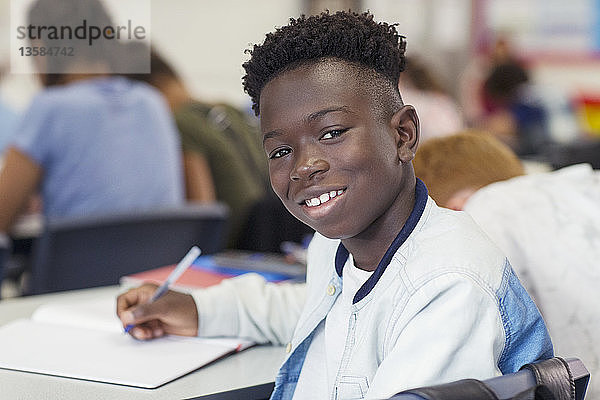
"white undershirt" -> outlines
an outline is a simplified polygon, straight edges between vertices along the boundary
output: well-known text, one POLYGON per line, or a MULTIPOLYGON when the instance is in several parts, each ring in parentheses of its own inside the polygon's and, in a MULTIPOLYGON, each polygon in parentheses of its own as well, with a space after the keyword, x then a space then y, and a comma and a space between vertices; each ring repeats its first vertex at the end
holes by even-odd
POLYGON ((356 268, 351 262, 347 262, 343 271, 343 278, 342 293, 338 297, 323 323, 319 324, 307 353, 294 394, 293 400, 310 399, 322 399, 331 398, 337 374, 340 366, 346 340, 349 321, 354 296, 358 290, 371 275, 372 271, 366 271, 356 268))

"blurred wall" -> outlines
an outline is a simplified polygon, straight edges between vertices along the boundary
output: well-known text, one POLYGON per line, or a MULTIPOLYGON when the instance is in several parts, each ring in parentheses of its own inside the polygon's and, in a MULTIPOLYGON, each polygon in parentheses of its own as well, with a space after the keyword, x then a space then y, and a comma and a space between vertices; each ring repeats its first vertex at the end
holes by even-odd
POLYGON ((153 43, 174 65, 188 84, 193 93, 209 100, 227 100, 242 106, 246 105, 249 101, 242 89, 241 80, 243 69, 241 65, 249 57, 243 52, 253 44, 262 41, 265 33, 272 30, 274 26, 280 26, 286 24, 290 16, 298 15, 300 8, 300 0, 256 1, 224 0, 214 1, 182 0, 152 0, 152 21, 153 43))
MULTIPOLYGON (((152 24, 152 43, 166 56, 186 81, 194 95, 207 100, 228 101, 243 107, 249 107, 249 101, 241 86, 243 71, 241 65, 248 57, 244 50, 263 40, 265 34, 278 26, 287 24, 289 17, 298 16, 310 7, 305 0, 257 0, 253 1, 235 0, 203 1, 193 0, 151 0, 152 24)), ((439 68, 448 81, 453 82, 452 76, 462 68, 468 48, 470 0, 363 0, 363 9, 372 10, 377 19, 399 23, 398 30, 408 37, 408 52, 423 54, 439 68)), ((4 95, 15 108, 23 108, 38 89, 32 76, 7 74, 0 87, 4 95)), ((0 0, 0 65, 8 66, 10 25, 9 12, 10 0, 0 0)))
MULTIPOLYGON (((287 23, 289 17, 298 15, 309 8, 310 2, 306 0, 217 0, 151 0, 152 22, 152 40, 157 47, 174 65, 188 84, 193 94, 207 100, 227 101, 243 107, 248 107, 249 100, 241 88, 242 64, 247 58, 244 50, 263 40, 265 33, 287 23)), ((371 10, 379 20, 398 23, 398 30, 408 38, 407 54, 419 54, 432 65, 445 81, 452 94, 456 94, 458 77, 469 61, 472 41, 477 38, 471 32, 471 7, 477 0, 362 0, 363 9, 371 10)), ((575 63, 566 64, 542 63, 534 65, 534 78, 538 83, 553 85, 567 92, 581 88, 600 88, 600 62, 580 66, 575 63)), ((31 75, 6 74, 0 85, 1 96, 15 108, 20 109, 26 106, 34 93, 39 89, 31 75)), ((0 0, 0 68, 8 65, 10 29, 10 0, 0 0)), ((524 5, 536 0, 522 0, 524 5)), ((494 3, 503 0, 484 0, 494 3)))

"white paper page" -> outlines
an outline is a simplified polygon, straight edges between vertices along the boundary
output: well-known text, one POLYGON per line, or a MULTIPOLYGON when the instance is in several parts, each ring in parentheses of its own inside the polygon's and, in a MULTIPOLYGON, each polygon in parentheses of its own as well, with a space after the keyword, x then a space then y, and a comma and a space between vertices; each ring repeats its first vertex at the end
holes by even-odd
MULTIPOLYGON (((123 327, 121 322, 116 315, 116 296, 108 296, 75 302, 54 302, 43 305, 37 308, 30 319, 35 321, 53 324, 59 324, 81 328, 86 328, 111 332, 123 332, 123 327)), ((229 347, 235 348, 239 351, 246 349, 254 345, 254 342, 246 339, 233 337, 223 337, 221 338, 208 338, 213 342, 229 347)))
POLYGON ((196 369, 234 350, 239 342, 232 341, 229 345, 219 339, 188 338, 172 336, 149 341, 138 341, 121 332, 112 332, 64 326, 25 319, 21 319, 0 327, 0 368, 5 368, 82 379, 147 388, 155 388, 196 369))
POLYGON ((58 301, 45 304, 37 308, 30 319, 37 321, 101 330, 112 332, 123 332, 123 326, 116 314, 116 296, 103 296, 76 302, 62 302, 58 301))
MULTIPOLYGON (((32 320, 46 323, 63 325, 100 330, 108 332, 123 332, 123 325, 117 315, 116 309, 117 305, 117 298, 114 296, 105 296, 77 302, 56 302, 45 304, 37 308, 31 317, 32 320)), ((235 337, 221 337, 219 338, 209 338, 212 342, 235 348, 239 351, 247 349, 255 344, 253 341, 235 337)))

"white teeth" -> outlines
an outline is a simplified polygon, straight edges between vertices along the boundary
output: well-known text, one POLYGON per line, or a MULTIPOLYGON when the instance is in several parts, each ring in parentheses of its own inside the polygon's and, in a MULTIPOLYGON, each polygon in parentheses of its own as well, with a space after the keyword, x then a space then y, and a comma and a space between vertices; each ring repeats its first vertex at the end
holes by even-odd
POLYGON ((337 191, 332 191, 328 193, 325 193, 317 197, 305 200, 305 204, 310 207, 318 206, 343 193, 343 190, 339 190, 337 191))

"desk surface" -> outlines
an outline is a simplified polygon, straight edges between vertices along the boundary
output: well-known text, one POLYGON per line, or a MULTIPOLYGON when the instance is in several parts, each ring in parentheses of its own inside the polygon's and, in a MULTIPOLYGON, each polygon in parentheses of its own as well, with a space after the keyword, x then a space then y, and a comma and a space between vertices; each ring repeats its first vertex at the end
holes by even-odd
MULTIPOLYGON (((86 399, 90 400, 119 399, 135 400, 140 399, 186 399, 207 396, 207 399, 223 399, 228 398, 224 392, 271 383, 285 355, 283 348, 272 346, 257 346, 215 362, 165 385, 155 389, 145 389, 30 373, 0 369, 1 398, 26 400, 31 399, 86 399), (215 395, 222 392, 223 396, 215 395)), ((75 301, 100 295, 117 294, 118 287, 106 287, 3 300, 0 303, 0 326, 17 318, 29 317, 38 306, 53 301, 63 301, 69 297, 75 301)), ((234 397, 251 398, 238 393, 234 397)), ((251 390, 255 393, 261 390, 251 390)))

